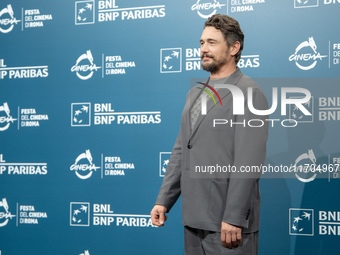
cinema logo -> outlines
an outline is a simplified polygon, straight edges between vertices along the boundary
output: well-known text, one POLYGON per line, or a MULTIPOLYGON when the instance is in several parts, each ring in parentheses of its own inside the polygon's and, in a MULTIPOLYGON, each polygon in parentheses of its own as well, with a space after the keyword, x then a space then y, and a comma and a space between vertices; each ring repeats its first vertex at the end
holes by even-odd
POLYGON ((11 176, 20 175, 44 175, 48 174, 47 163, 14 163, 6 162, 6 161, 3 154, 0 154, 0 175, 7 175, 11 176))
POLYGON ((265 0, 231 0, 231 6, 230 11, 233 13, 238 12, 249 12, 254 11, 255 6, 259 4, 265 4, 265 0))
POLYGON ((0 131, 4 131, 8 129, 12 123, 18 119, 13 118, 10 113, 10 109, 7 102, 6 102, 2 104, 4 105, 0 105, 0 131))
POLYGON ((0 227, 3 227, 7 225, 9 221, 13 219, 13 218, 17 216, 13 214, 9 211, 9 206, 6 198, 2 198, 2 200, 0 202, 0 227))
POLYGON ((166 14, 165 9, 165 5, 146 6, 132 7, 125 7, 121 8, 116 4, 116 0, 101 0, 97 1, 97 8, 95 8, 95 0, 90 0, 86 1, 76 1, 75 10, 75 25, 91 24, 95 24, 95 17, 97 13, 97 22, 107 22, 119 20, 135 20, 144 19, 163 18, 166 14))
POLYGON ((75 65, 71 68, 71 72, 75 72, 78 77, 82 80, 86 80, 90 79, 93 75, 95 71, 102 69, 102 79, 106 76, 117 75, 122 75, 126 74, 127 70, 131 69, 136 67, 135 61, 125 61, 121 55, 106 55, 102 54, 102 66, 98 66, 94 63, 94 59, 92 54, 89 49, 86 53, 81 55, 77 60, 75 65))
POLYGON ((0 59, 0 79, 6 79, 4 78, 12 79, 16 79, 37 78, 44 78, 48 77, 48 67, 47 65, 43 66, 31 66, 11 67, 6 67, 4 59, 0 59))
MULTIPOLYGON (((227 89, 231 94, 233 98, 233 115, 245 115, 245 97, 242 90, 235 85, 225 84, 218 84, 213 88, 207 84, 199 82, 202 86, 197 88, 206 91, 206 93, 203 93, 201 99, 201 115, 207 115, 207 96, 209 95, 212 99, 217 107, 223 107, 221 97, 223 92, 222 89, 227 89), (205 88, 210 88, 218 99, 220 105, 219 106, 212 93, 208 93, 205 88), (220 89, 220 93, 217 93, 216 89, 220 89)), ((287 106, 292 105, 295 107, 299 108, 302 113, 307 116, 312 115, 304 105, 311 100, 311 94, 309 90, 302 88, 286 87, 281 89, 281 116, 287 116, 287 106), (297 93, 305 95, 298 98, 290 98, 286 96, 290 93, 297 93)), ((230 127, 237 125, 253 127, 262 127, 267 121, 273 128, 276 122, 280 122, 283 127, 295 127, 299 123, 293 119, 264 119, 266 120, 258 119, 243 120, 242 122, 235 122, 235 120, 219 119, 213 119, 213 127, 220 125, 230 125, 230 127)), ((254 107, 253 100, 253 88, 247 88, 247 106, 249 111, 253 114, 259 116, 268 116, 276 111, 278 107, 278 88, 273 87, 272 92, 272 105, 269 109, 263 110, 259 110, 254 107)), ((225 90, 223 96, 226 92, 225 90)))
POLYGON ((310 209, 290 208, 289 211, 289 234, 291 235, 310 236, 314 236, 315 234, 314 228, 317 227, 316 233, 320 236, 340 236, 340 211, 318 211, 317 216, 317 220, 318 224, 315 225, 314 209, 310 209))
POLYGON ((87 179, 91 177, 94 171, 98 171, 96 170, 101 168, 99 167, 98 167, 93 163, 93 159, 90 150, 86 150, 85 153, 82 153, 76 158, 75 163, 70 166, 70 170, 75 172, 76 176, 81 179, 83 180, 87 179))
POLYGON ((315 42, 313 37, 309 37, 308 40, 303 42, 299 44, 295 50, 294 54, 293 54, 289 57, 289 61, 291 62, 295 62, 296 66, 300 69, 305 71, 313 69, 317 64, 319 60, 320 61, 329 56, 325 55, 321 55, 317 50, 317 46, 315 42))
POLYGON ((192 11, 196 11, 199 16, 204 19, 207 19, 212 16, 216 14, 217 12, 222 10, 222 7, 226 6, 226 4, 221 4, 219 1, 213 0, 208 1, 204 0, 197 0, 197 2, 191 6, 191 9, 192 11))
POLYGON ((120 227, 136 227, 138 228, 153 227, 150 215, 128 214, 119 214, 115 213, 111 208, 111 204, 92 204, 92 214, 91 211, 91 204, 88 202, 70 202, 70 226, 82 226, 89 227, 91 224, 90 219, 92 219, 92 226, 103 226, 107 227, 111 226, 120 227))
POLYGON ((0 11, 0 32, 4 33, 8 33, 12 31, 14 27, 15 24, 16 26, 19 22, 23 22, 21 30, 23 31, 25 27, 26 28, 32 28, 43 27, 47 20, 48 21, 53 20, 53 18, 52 14, 45 14, 40 11, 40 9, 25 9, 25 11, 22 7, 22 14, 21 19, 23 20, 18 20, 15 18, 13 8, 11 4, 10 4, 5 8, 0 11))
POLYGON ((80 154, 76 159, 74 164, 70 168, 71 171, 74 171, 78 178, 85 180, 90 178, 95 171, 101 168, 101 179, 108 176, 125 176, 128 172, 132 173, 135 169, 135 166, 133 162, 127 162, 123 160, 120 156, 116 156, 108 155, 101 154, 101 163, 100 167, 95 165, 93 162, 93 159, 90 150, 86 150, 85 153, 80 154))
POLYGON ((41 122, 44 121, 49 120, 49 116, 46 114, 38 114, 36 109, 34 108, 22 108, 18 107, 18 118, 16 119, 11 116, 9 106, 7 102, 6 102, 2 105, 0 105, 0 131, 4 131, 8 129, 13 122, 18 120, 18 129, 19 131, 20 127, 28 128, 26 127, 32 128, 41 126, 41 122))
POLYGON ((22 20, 17 20, 14 15, 14 12, 11 4, 8 4, 7 7, 3 8, 0 12, 0 32, 4 33, 8 33, 12 31, 14 27, 14 25, 16 25, 22 20))
POLYGON ((305 183, 312 182, 317 176, 317 172, 316 174, 317 169, 316 162, 316 158, 312 149, 308 150, 307 153, 304 153, 297 157, 294 164, 290 168, 290 170, 294 170, 296 178, 301 182, 305 183))
POLYGON ((76 61, 76 63, 75 65, 71 67, 71 72, 75 72, 78 78, 82 80, 86 80, 90 79, 93 75, 95 71, 97 71, 102 67, 98 67, 94 62, 94 59, 90 50, 87 50, 86 53, 82 54, 76 61))
POLYGON ((48 218, 47 212, 43 211, 38 211, 36 210, 36 206, 27 204, 21 204, 21 206, 18 202, 16 205, 17 211, 13 215, 9 210, 9 205, 6 198, 2 198, 2 201, 0 201, 0 227, 2 227, 8 224, 9 220, 11 220, 15 217, 17 218, 16 223, 17 228, 19 224, 32 225, 37 225, 48 218))
MULTIPOLYGON (((183 67, 184 66, 186 71, 192 71, 201 70, 201 57, 200 48, 189 48, 183 49, 179 47, 177 48, 164 48, 160 50, 160 73, 173 73, 182 72, 182 59, 184 59, 183 67), (185 52, 184 58, 182 52, 182 51, 185 52)), ((260 55, 243 55, 237 65, 240 69, 255 68, 260 68, 260 55)))
POLYGON ((340 179, 340 157, 338 153, 330 154, 328 156, 328 160, 324 157, 316 157, 313 150, 311 148, 297 157, 294 163, 290 166, 289 171, 295 173, 295 177, 302 183, 308 183, 313 181, 317 178, 321 179, 322 178, 326 179, 327 177, 329 182, 332 179, 340 179))

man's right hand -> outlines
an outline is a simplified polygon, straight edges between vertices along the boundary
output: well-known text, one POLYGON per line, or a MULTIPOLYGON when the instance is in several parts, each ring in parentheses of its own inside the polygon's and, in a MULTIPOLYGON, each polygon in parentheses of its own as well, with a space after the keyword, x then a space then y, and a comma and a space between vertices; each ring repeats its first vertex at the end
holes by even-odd
POLYGON ((152 224, 159 227, 164 226, 164 222, 167 220, 167 216, 164 214, 167 212, 167 208, 161 205, 155 205, 151 212, 151 214, 152 224))

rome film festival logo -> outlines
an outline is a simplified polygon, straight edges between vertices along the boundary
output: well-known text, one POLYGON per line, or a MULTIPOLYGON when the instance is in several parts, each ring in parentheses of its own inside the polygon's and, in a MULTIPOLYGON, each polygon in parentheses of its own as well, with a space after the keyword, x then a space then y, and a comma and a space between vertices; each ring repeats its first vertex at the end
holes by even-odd
POLYGON ((1 106, 0 107, 0 131, 4 131, 8 129, 11 123, 18 119, 14 119, 10 114, 10 110, 7 102, 6 102, 1 106), (2 114, 5 113, 5 115, 2 114))
POLYGON ((14 25, 17 25, 20 20, 17 20, 14 16, 14 12, 12 7, 10 3, 6 8, 2 9, 0 12, 0 32, 4 33, 8 33, 12 31, 14 27, 14 25))
POLYGON ((70 205, 70 226, 89 226, 90 224, 90 204, 86 202, 71 202, 70 205))
POLYGON ((101 67, 95 66, 97 65, 93 63, 94 60, 92 54, 90 50, 87 50, 87 52, 83 54, 77 59, 76 63, 71 69, 72 72, 76 72, 76 74, 81 80, 85 80, 90 79, 93 75, 94 71, 98 71, 101 67))
POLYGON ((89 103, 72 103, 71 106, 71 126, 90 126, 91 124, 90 120, 91 116, 91 104, 89 103))
POLYGON ((10 219, 14 219, 12 218, 16 216, 14 215, 12 215, 9 211, 9 206, 7 202, 6 198, 2 198, 2 201, 0 201, 0 227, 6 226, 9 220, 10 219))
POLYGON ((197 11, 197 13, 201 18, 206 19, 216 14, 217 12, 217 10, 221 10, 223 8, 220 8, 224 6, 227 4, 219 4, 221 3, 215 0, 206 1, 202 0, 198 0, 191 8, 192 11, 197 11))
POLYGON ((75 171, 75 173, 77 176, 79 178, 84 180, 89 178, 92 176, 93 172, 100 168, 101 167, 96 167, 94 163, 93 164, 93 159, 90 150, 86 150, 85 153, 81 153, 76 159, 75 162, 70 168, 71 171, 75 171), (85 174, 80 174, 83 173, 85 174))
POLYGON ((314 213, 313 209, 302 209, 290 208, 289 211, 289 234, 292 235, 298 235, 313 236, 314 234, 314 213))
POLYGON ((305 153, 301 154, 295 161, 294 165, 290 167, 290 170, 294 169, 295 171, 295 175, 298 180, 305 183, 313 181, 316 178, 317 174, 315 173, 316 165, 316 158, 312 149, 305 153), (305 164, 301 164, 300 162, 301 162, 305 164), (306 159, 308 163, 306 163, 306 159))
POLYGON ((328 56, 326 55, 322 55, 318 52, 316 51, 317 47, 313 37, 309 37, 307 42, 305 41, 298 45, 294 53, 289 57, 289 61, 295 61, 296 66, 302 70, 309 70, 314 68, 319 60, 321 60, 326 57, 328 56))
POLYGON ((88 24, 92 24, 95 22, 94 15, 95 8, 94 7, 94 1, 92 0, 88 0, 90 1, 76 1, 75 4, 75 24, 78 25, 88 24))
POLYGON ((169 48, 165 49, 161 49, 161 73, 168 73, 181 72, 182 70, 182 49, 180 48, 169 48))

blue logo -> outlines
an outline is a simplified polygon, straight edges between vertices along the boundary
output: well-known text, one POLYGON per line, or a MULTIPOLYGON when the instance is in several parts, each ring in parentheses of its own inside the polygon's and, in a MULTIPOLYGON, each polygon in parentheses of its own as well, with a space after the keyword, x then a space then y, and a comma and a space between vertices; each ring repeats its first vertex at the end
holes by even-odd
POLYGON ((314 210, 312 209, 300 209, 290 208, 289 211, 289 223, 290 225, 289 230, 289 234, 292 235, 298 235, 313 236, 314 234, 314 210))
POLYGON ((318 1, 320 0, 294 0, 294 8, 303 8, 314 7, 318 7, 319 3, 318 1))
POLYGON ((76 1, 75 4, 75 24, 78 25, 88 24, 92 24, 95 22, 94 13, 94 6, 95 8, 94 0, 90 0, 86 1, 76 1))
POLYGON ((161 73, 170 73, 181 72, 182 70, 182 49, 180 48, 168 48, 166 49, 161 49, 160 70, 161 73))
POLYGON ((90 226, 90 203, 84 202, 71 202, 70 205, 70 226, 90 226))
POLYGON ((71 126, 90 126, 91 124, 90 120, 91 114, 91 104, 89 103, 72 103, 71 106, 71 126))

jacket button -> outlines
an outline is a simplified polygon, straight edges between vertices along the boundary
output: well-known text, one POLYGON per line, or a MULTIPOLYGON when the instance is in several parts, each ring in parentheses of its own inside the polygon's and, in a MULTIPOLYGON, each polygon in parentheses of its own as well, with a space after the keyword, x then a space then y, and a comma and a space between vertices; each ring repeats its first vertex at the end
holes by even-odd
POLYGON ((246 217, 246 220, 248 220, 250 213, 250 209, 248 209, 246 217))

